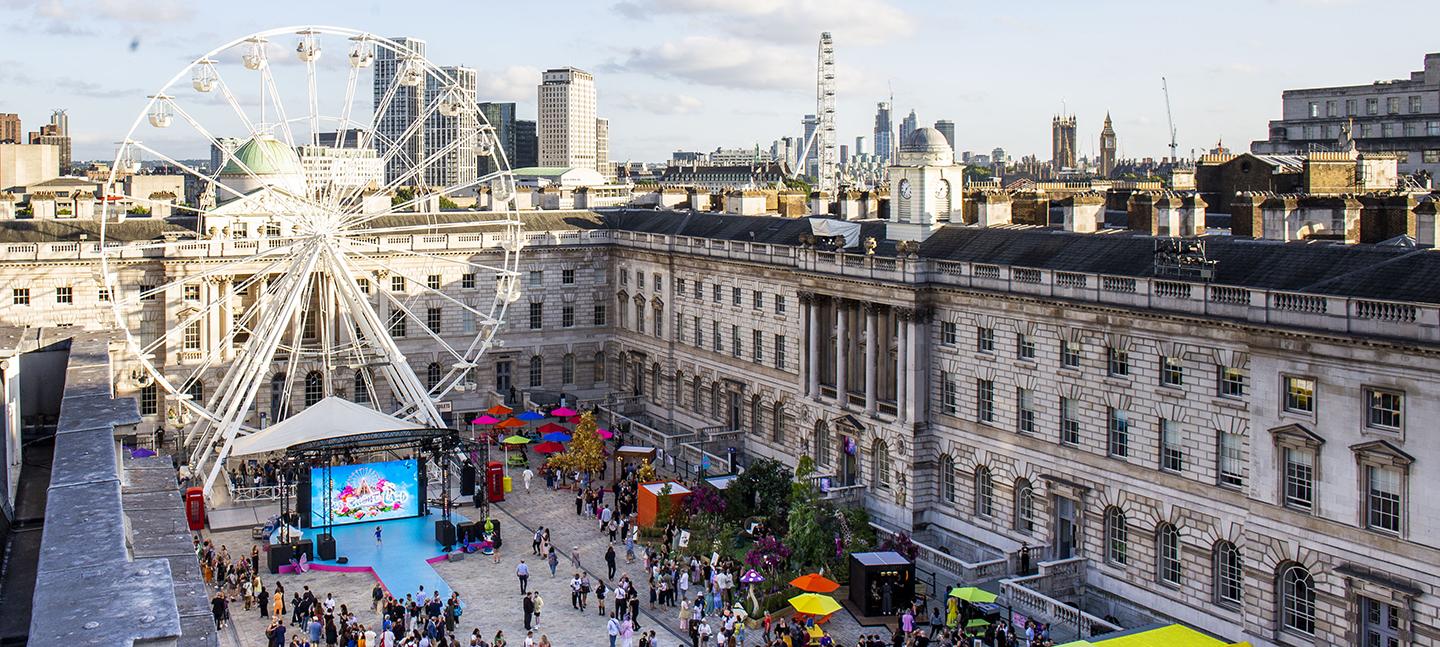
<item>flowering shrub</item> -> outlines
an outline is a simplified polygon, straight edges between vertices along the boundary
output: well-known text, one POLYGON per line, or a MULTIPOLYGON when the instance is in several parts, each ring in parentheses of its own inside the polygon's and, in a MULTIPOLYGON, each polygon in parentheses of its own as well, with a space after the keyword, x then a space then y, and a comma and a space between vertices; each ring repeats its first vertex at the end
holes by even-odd
POLYGON ((879 548, 882 551, 892 551, 901 555, 913 563, 918 555, 919 549, 915 544, 908 533, 902 531, 885 537, 881 542, 879 548))
POLYGON ((684 500, 684 509, 689 516, 706 515, 721 515, 728 505, 722 495, 713 487, 702 485, 692 490, 690 494, 684 500))
POLYGON ((776 572, 784 566, 792 551, 777 538, 772 535, 766 535, 756 540, 752 548, 745 556, 744 561, 750 567, 771 572, 776 572))

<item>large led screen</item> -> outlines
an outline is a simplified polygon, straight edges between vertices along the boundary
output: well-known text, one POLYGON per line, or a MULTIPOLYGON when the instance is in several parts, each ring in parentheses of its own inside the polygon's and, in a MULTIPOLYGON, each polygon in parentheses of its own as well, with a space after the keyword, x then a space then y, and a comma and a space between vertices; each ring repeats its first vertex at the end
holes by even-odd
POLYGON ((381 521, 419 515, 420 494, 418 468, 416 460, 402 460, 330 467, 330 485, 328 489, 324 468, 311 468, 311 506, 312 526, 325 526, 326 500, 329 504, 334 525, 381 521))

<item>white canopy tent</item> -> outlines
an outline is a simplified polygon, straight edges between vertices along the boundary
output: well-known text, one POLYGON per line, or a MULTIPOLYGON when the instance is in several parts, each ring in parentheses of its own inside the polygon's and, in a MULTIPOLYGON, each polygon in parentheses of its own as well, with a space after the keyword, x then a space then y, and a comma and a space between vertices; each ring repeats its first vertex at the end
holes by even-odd
POLYGON ((856 247, 859 245, 861 228, 860 223, 826 218, 808 218, 812 234, 818 237, 831 238, 838 236, 843 236, 845 240, 844 248, 856 247))
POLYGON ((399 419, 338 397, 330 396, 308 407, 299 413, 255 433, 235 440, 231 454, 236 457, 282 451, 294 445, 312 441, 378 432, 426 428, 421 424, 399 419))

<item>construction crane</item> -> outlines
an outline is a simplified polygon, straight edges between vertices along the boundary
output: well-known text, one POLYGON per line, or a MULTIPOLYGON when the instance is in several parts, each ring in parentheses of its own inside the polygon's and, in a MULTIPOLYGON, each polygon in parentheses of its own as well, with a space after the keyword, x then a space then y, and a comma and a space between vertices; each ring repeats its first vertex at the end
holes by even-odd
POLYGON ((1165 77, 1162 77, 1162 88, 1165 99, 1167 114, 1167 120, 1169 129, 1170 139, 1169 145, 1171 162, 1174 163, 1178 161, 1178 148, 1176 140, 1176 130, 1174 125, 1170 99, 1168 91, 1168 83, 1165 77))

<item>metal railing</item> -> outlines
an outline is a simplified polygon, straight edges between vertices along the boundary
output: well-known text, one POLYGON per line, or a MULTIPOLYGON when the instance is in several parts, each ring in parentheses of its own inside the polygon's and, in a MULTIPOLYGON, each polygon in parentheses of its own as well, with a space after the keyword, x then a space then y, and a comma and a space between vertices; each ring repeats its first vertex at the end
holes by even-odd
POLYGON ((238 503, 264 501, 274 501, 279 500, 281 493, 281 486, 277 485, 260 486, 230 487, 230 501, 238 503))
POLYGON ((1120 630, 1122 628, 1055 598, 1050 595, 1067 595, 1078 600, 1082 596, 1085 583, 1085 571, 1088 564, 1084 558, 1076 558, 1039 563, 1039 574, 1030 576, 1001 580, 1001 593, 1012 609, 1020 611, 1032 618, 1071 627, 1083 638, 1120 630))

